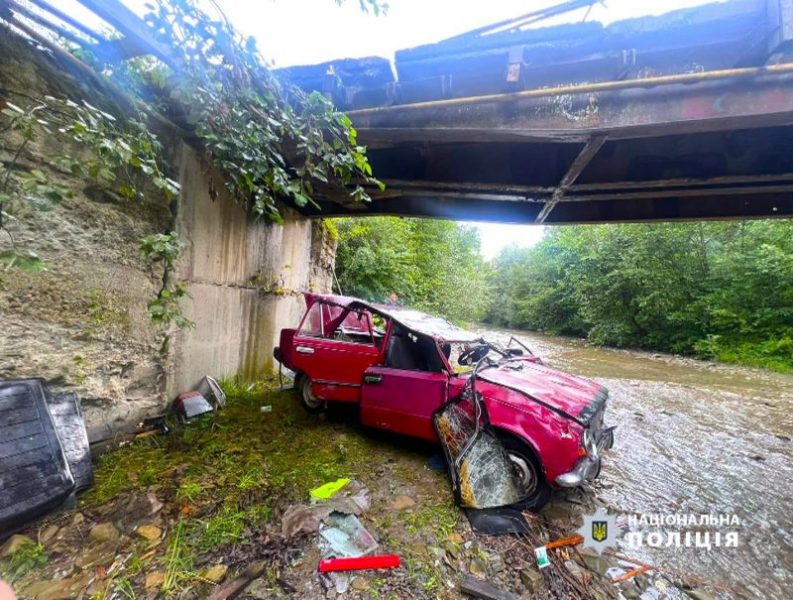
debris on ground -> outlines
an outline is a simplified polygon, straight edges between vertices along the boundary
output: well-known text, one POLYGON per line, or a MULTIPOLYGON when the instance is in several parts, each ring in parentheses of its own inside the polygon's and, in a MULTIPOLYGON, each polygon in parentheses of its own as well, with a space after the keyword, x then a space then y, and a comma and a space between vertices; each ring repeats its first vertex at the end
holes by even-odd
POLYGON ((199 392, 195 391, 190 391, 179 394, 174 404, 174 411, 184 423, 197 417, 213 412, 214 408, 210 402, 199 392))
POLYGON ((355 515, 333 512, 322 521, 319 531, 320 538, 319 547, 323 557, 351 558, 364 556, 374 551, 377 547, 377 543, 371 533, 366 529, 355 515))
POLYGON ((0 538, 5 537, 29 523, 68 502, 74 502, 74 493, 90 486, 93 481, 93 472, 87 434, 77 394, 52 394, 42 379, 0 380, 0 409, 4 418, 0 422, 0 472, 3 476, 0 491, 0 538))
POLYGON ((309 491, 312 499, 319 500, 326 500, 331 498, 351 481, 347 478, 340 478, 335 481, 330 482, 309 491))
MULTIPOLYGON (((463 598, 461 585, 466 575, 474 576, 500 590, 518 596, 560 599, 612 598, 664 585, 660 570, 644 573, 614 585, 610 579, 640 566, 617 557, 577 551, 576 546, 552 547, 580 526, 580 513, 594 511, 594 493, 559 494, 542 513, 521 515, 525 524, 521 534, 497 536, 476 532, 449 494, 448 475, 425 467, 438 447, 410 444, 349 424, 349 419, 329 413, 325 420, 303 412, 291 393, 276 392, 273 387, 223 384, 229 396, 227 407, 210 419, 198 419, 189 427, 175 428, 169 436, 141 438, 102 456, 95 467, 95 485, 80 496, 78 508, 52 513, 41 524, 23 531, 0 549, 0 577, 10 582, 20 597, 42 600, 54 597, 133 597, 214 598, 333 597, 342 588, 352 598, 463 598), (334 542, 339 553, 363 553, 369 561, 388 553, 400 559, 398 569, 317 572, 321 561, 331 560, 323 545, 332 545, 319 531, 351 523, 352 515, 371 540, 350 550, 334 542), (307 490, 337 481, 340 472, 350 481, 327 500, 312 500, 307 490), (533 549, 546 545, 549 566, 538 570, 533 549), (270 403, 282 419, 260 419, 260 405, 270 403), (413 504, 400 510, 391 508, 398 497, 409 498, 413 504)), ((361 532, 356 525, 347 528, 354 536, 361 532)))
POLYGON ((223 408, 226 406, 227 398, 225 393, 220 385, 213 377, 206 375, 203 380, 201 385, 198 391, 204 393, 204 387, 208 388, 218 408, 223 408))
POLYGON ((399 555, 379 555, 359 557, 353 557, 324 559, 320 560, 318 568, 319 572, 384 569, 391 568, 396 568, 400 566, 401 561, 399 555))
POLYGON ((493 507, 495 508, 477 509, 468 508, 464 510, 467 517, 474 532, 483 535, 523 535, 528 533, 527 524, 524 515, 520 510, 513 507, 493 507))
POLYGON ((500 589, 480 579, 467 575, 464 578, 460 586, 461 591, 473 597, 485 600, 518 600, 518 596, 500 589))

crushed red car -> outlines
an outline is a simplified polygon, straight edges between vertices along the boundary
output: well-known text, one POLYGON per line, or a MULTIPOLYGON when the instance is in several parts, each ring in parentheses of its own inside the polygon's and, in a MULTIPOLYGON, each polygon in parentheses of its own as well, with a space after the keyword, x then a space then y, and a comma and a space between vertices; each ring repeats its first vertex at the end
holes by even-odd
MULTIPOLYGON (((484 430, 497 439, 515 480, 521 506, 537 510, 549 500, 553 488, 578 486, 600 474, 601 452, 613 446, 613 428, 604 427, 604 414, 609 392, 597 382, 551 369, 525 347, 498 346, 443 319, 409 309, 375 304, 350 297, 305 293, 307 309, 297 329, 282 329, 274 357, 297 375, 295 383, 302 405, 313 413, 330 403, 358 403, 362 424, 442 443, 447 456, 458 470, 470 471, 476 468, 462 464, 462 458, 484 430), (472 430, 458 439, 439 434, 443 411, 458 404, 472 430)), ((478 485, 493 488, 493 478, 488 476, 479 480, 478 485)), ((491 445, 485 453, 501 452, 491 445)))

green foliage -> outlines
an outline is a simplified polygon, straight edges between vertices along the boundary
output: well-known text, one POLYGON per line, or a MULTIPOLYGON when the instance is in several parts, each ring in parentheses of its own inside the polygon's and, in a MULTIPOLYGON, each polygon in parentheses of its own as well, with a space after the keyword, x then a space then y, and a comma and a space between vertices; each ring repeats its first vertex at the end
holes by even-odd
MULTIPOLYGON (((389 4, 378 0, 358 0, 361 11, 368 13, 374 14, 375 16, 388 14, 387 13, 389 9, 389 4)), ((334 0, 340 6, 345 3, 345 0, 334 0)))
POLYGON ((663 350, 783 370, 793 370, 793 225, 790 221, 760 221, 743 223, 722 223, 586 226, 551 229, 540 244, 530 249, 506 248, 497 259, 492 280, 494 300, 487 312, 487 321, 500 325, 585 336, 595 343, 663 350))
POLYGON ((148 303, 149 314, 152 321, 166 325, 172 323, 183 329, 194 327, 194 323, 182 315, 181 300, 189 295, 186 282, 173 282, 170 275, 174 264, 185 245, 179 238, 177 232, 170 232, 166 234, 155 234, 147 236, 141 239, 139 245, 140 249, 150 264, 161 264, 164 270, 163 285, 157 296, 148 303))
MULTIPOLYGON (((246 204, 254 215, 279 223, 282 219, 275 200, 287 200, 301 207, 314 202, 316 186, 351 186, 350 196, 357 201, 369 201, 369 196, 360 183, 382 184, 372 177, 372 171, 349 117, 335 110, 331 103, 320 93, 306 94, 297 87, 281 85, 263 64, 253 39, 240 37, 221 13, 215 20, 199 9, 194 0, 169 0, 147 5, 150 11, 144 18, 158 40, 168 46, 180 63, 179 79, 170 95, 189 111, 187 116, 216 164, 225 172, 227 187, 235 199, 246 204)), ((380 3, 366 0, 362 3, 379 12, 380 3)))
POLYGON ((186 282, 178 282, 176 283, 170 283, 161 289, 156 298, 149 301, 148 306, 149 316, 153 322, 165 325, 173 323, 181 329, 187 329, 195 327, 195 323, 183 315, 181 304, 181 300, 190 296, 187 290, 187 286, 186 282))
POLYGON ((47 271, 46 267, 40 257, 35 253, 29 250, 23 250, 19 251, 13 250, 0 251, 0 269, 5 270, 9 270, 15 268, 25 272, 38 272, 47 271))
MULTIPOLYGON (((160 166, 161 144, 142 122, 146 115, 140 114, 138 119, 124 119, 122 124, 112 115, 86 102, 77 103, 69 99, 46 96, 42 101, 26 109, 9 102, 3 110, 0 124, 16 141, 11 162, 0 168, 0 230, 7 233, 13 249, 0 251, 0 268, 6 270, 14 268, 30 272, 47 270, 43 262, 31 249, 18 249, 7 224, 16 218, 10 211, 25 205, 35 211, 50 210, 52 202, 60 202, 73 196, 68 187, 55 182, 43 171, 37 168, 21 169, 19 161, 28 145, 42 136, 56 140, 59 146, 78 145, 82 153, 78 156, 64 154, 53 157, 56 165, 72 176, 90 180, 122 200, 141 200, 145 197, 139 180, 149 182, 161 193, 165 202, 170 203, 179 190, 179 184, 165 175, 160 166)), ((144 237, 140 247, 151 264, 160 264, 164 267, 163 287, 149 305, 149 313, 153 321, 166 324, 173 322, 180 327, 188 327, 193 324, 182 315, 180 300, 187 295, 185 283, 171 283, 169 275, 172 265, 183 246, 174 232, 144 237)))
POLYGON ((121 127, 114 116, 95 107, 84 101, 80 104, 67 99, 62 101, 48 96, 47 101, 61 111, 67 111, 70 117, 59 130, 90 151, 90 160, 69 161, 69 157, 64 157, 73 175, 88 178, 114 190, 126 199, 144 199, 143 191, 135 185, 135 175, 142 174, 162 193, 167 203, 179 192, 179 184, 166 176, 160 169, 159 160, 162 148, 157 138, 141 120, 146 116, 140 113, 139 118, 125 118, 121 127))
POLYGON ((478 232, 473 228, 462 226, 450 221, 378 217, 362 219, 347 218, 334 220, 338 235, 336 269, 344 293, 383 303, 391 293, 397 293, 400 303, 441 315, 456 321, 475 321, 481 317, 488 303, 487 268, 480 254, 478 232))
POLYGON ((48 562, 48 556, 44 547, 41 543, 32 542, 22 544, 0 567, 0 574, 5 578, 12 583, 23 576, 32 569, 42 566, 48 562))
POLYGON ((170 232, 166 234, 153 234, 140 239, 139 246, 141 251, 150 263, 162 263, 166 268, 171 268, 185 246, 184 242, 180 240, 176 232, 170 232))

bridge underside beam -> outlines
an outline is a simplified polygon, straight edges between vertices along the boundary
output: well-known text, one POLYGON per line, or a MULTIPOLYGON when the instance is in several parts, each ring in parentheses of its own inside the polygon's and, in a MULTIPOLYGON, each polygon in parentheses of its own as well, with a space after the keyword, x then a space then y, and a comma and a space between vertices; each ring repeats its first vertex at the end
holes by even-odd
POLYGON ((721 81, 659 86, 655 88, 573 93, 538 97, 506 97, 501 101, 480 102, 473 97, 468 105, 435 106, 428 102, 425 107, 397 106, 350 113, 363 141, 375 147, 414 141, 432 142, 543 141, 585 142, 594 135, 607 134, 610 140, 773 126, 793 122, 793 75, 776 75, 771 77, 740 78, 721 81))
POLYGON ((772 217, 793 215, 793 75, 766 77, 553 97, 523 98, 502 102, 472 102, 470 106, 408 108, 404 105, 353 114, 362 142, 367 144, 375 174, 387 184, 386 190, 369 189, 374 200, 370 205, 354 205, 347 197, 327 196, 323 214, 389 214, 505 222, 560 224, 566 223, 772 217))
MULTIPOLYGON (((637 222, 784 217, 793 217, 793 186, 782 192, 721 196, 710 195, 642 198, 628 201, 616 199, 567 202, 559 202, 545 220, 546 225, 581 223, 637 222)), ((386 215, 451 219, 457 220, 514 223, 534 223, 542 210, 544 203, 533 201, 480 200, 476 198, 409 193, 398 198, 376 199, 366 205, 346 206, 333 202, 321 202, 319 210, 312 208, 307 214, 316 217, 347 216, 382 216, 386 215)))

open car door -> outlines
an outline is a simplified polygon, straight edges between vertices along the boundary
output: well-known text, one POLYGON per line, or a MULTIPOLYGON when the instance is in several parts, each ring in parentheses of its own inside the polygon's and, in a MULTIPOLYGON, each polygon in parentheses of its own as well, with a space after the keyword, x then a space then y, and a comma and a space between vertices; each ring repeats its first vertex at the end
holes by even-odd
POLYGON ((322 302, 316 302, 310 307, 293 339, 295 353, 292 362, 295 369, 310 379, 313 395, 323 400, 346 402, 357 402, 360 398, 361 375, 368 366, 380 361, 381 351, 372 332, 369 316, 363 311, 350 311, 342 307, 322 302))

